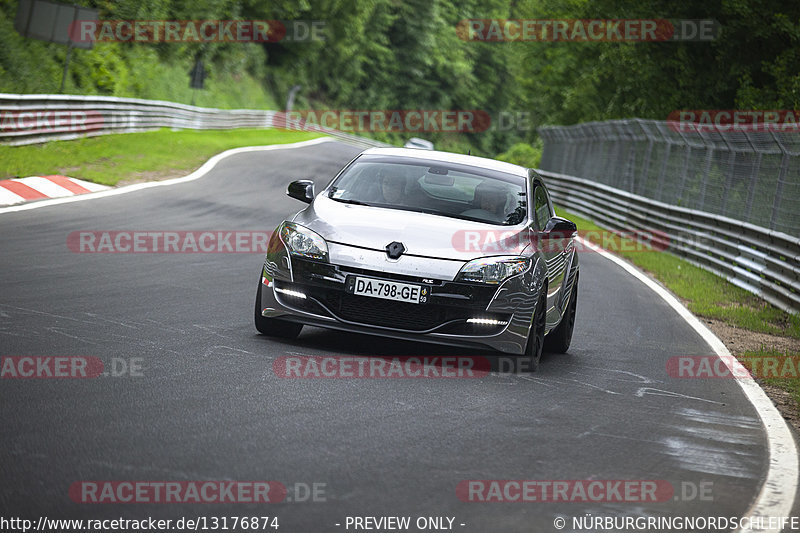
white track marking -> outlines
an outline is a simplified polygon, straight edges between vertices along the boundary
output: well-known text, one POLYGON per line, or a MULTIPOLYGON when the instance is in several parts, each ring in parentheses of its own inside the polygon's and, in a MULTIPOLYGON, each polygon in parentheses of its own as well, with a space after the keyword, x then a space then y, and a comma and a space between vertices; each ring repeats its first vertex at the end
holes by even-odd
POLYGON ((688 399, 710 403, 724 406, 725 403, 698 397, 681 394, 676 392, 647 387, 637 389, 635 395, 638 397, 643 397, 648 394, 650 395, 671 397, 688 399))
MULTIPOLYGON (((762 519, 764 524, 769 524, 769 518, 790 517, 798 487, 798 451, 792 434, 781 414, 754 379, 734 378, 758 413, 764 427, 768 443, 769 459, 767 474, 759 494, 750 508, 743 514, 743 518, 755 520, 762 519)), ((652 290, 678 313, 709 345, 733 374, 733 358, 731 353, 718 337, 712 332, 679 301, 663 287, 633 266, 624 260, 579 237, 580 242, 605 258, 617 264, 652 290)), ((737 529, 737 533, 756 531, 772 533, 780 533, 783 529, 755 529, 748 527, 737 529)))
POLYGON ((21 211, 74 202, 119 195, 131 192, 154 187, 168 186, 193 181, 203 177, 223 159, 235 154, 265 151, 280 150, 311 146, 325 142, 336 142, 328 136, 315 139, 289 144, 280 144, 264 146, 243 147, 225 151, 211 158, 197 170, 187 176, 161 181, 147 182, 80 195, 32 202, 19 205, 0 208, 0 214, 21 211))
POLYGON ((96 192, 106 190, 110 188, 109 186, 96 183, 75 178, 67 178, 72 182, 85 188, 91 191, 96 192))
POLYGON ((23 197, 16 194, 7 189, 0 185, 0 204, 5 205, 20 203, 26 201, 23 197))

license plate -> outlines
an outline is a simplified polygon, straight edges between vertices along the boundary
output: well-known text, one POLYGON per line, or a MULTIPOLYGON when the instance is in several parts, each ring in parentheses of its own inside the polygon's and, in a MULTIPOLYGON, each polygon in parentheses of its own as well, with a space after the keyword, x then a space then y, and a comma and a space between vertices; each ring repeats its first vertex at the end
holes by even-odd
POLYGON ((421 304, 426 303, 431 290, 428 286, 398 282, 380 279, 355 276, 349 276, 347 282, 347 292, 353 294, 403 302, 421 304))

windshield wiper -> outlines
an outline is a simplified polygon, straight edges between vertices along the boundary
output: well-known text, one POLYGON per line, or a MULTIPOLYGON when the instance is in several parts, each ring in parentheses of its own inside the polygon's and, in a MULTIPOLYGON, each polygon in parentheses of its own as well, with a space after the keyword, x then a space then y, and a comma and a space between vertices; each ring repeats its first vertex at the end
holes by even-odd
POLYGON ((333 200, 338 202, 356 205, 368 206, 372 205, 358 200, 349 199, 335 198, 330 198, 333 200))

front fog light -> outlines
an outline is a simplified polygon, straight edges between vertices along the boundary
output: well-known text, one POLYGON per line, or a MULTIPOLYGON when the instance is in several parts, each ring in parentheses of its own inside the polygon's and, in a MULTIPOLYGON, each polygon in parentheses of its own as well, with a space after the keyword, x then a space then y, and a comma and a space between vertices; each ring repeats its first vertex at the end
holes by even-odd
POLYGON ((508 320, 502 320, 487 318, 471 318, 467 319, 467 323, 479 325, 492 326, 500 326, 508 324, 508 320))
POLYGON ((306 299, 306 295, 299 291, 294 290, 275 287, 273 291, 289 296, 302 299, 306 299))

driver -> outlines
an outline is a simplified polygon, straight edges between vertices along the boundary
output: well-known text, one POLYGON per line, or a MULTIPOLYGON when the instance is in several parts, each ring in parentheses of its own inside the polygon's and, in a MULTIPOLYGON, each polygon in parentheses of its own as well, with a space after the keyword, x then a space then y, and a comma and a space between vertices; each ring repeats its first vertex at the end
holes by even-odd
POLYGON ((475 204, 476 208, 492 214, 502 221, 506 218, 505 208, 507 201, 507 194, 500 188, 491 184, 485 183, 481 183, 475 190, 475 204))
POLYGON ((384 170, 380 170, 378 174, 380 189, 384 202, 388 204, 400 204, 404 200, 406 184, 406 178, 402 176, 396 176, 390 175, 384 170))

